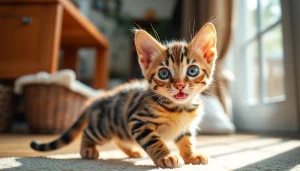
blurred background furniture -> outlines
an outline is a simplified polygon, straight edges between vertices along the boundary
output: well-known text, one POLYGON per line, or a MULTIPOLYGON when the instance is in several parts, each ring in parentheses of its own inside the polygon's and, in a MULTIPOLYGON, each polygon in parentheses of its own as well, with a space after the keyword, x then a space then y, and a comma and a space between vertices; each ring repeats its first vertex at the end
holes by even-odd
POLYGON ((0 84, 0 133, 5 133, 10 132, 13 119, 14 106, 13 105, 13 92, 12 87, 0 84))
POLYGON ((78 63, 77 52, 78 48, 85 47, 95 48, 97 53, 95 58, 93 84, 93 88, 106 88, 108 80, 108 51, 109 45, 106 39, 91 22, 84 17, 71 1, 67 0, 0 0, 0 21, 1 25, 0 30, 0 49, 1 53, 0 64, 0 79, 12 80, 22 75, 31 74, 41 71, 52 73, 56 72, 59 67, 59 53, 61 48, 63 52, 62 67, 77 71, 78 63))

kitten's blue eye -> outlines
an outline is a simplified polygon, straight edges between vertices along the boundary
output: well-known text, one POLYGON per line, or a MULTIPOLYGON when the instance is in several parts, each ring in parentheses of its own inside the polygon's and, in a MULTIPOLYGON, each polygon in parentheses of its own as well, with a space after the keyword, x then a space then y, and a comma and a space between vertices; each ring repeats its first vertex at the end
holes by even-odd
POLYGON ((165 68, 161 68, 158 72, 158 77, 163 80, 168 79, 171 75, 169 70, 165 68))
POLYGON ((193 77, 195 77, 199 75, 200 71, 198 66, 194 65, 193 65, 189 67, 187 71, 187 75, 193 77))

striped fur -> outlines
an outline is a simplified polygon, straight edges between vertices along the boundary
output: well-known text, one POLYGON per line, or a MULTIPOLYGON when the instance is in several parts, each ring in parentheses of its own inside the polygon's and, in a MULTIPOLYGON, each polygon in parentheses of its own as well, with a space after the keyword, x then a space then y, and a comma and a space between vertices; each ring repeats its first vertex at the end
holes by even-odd
POLYGON ((208 40, 204 34, 208 34, 215 31, 212 24, 207 24, 196 36, 189 44, 182 42, 174 42, 162 45, 152 38, 149 34, 142 30, 137 30, 135 41, 139 58, 139 62, 146 80, 136 80, 118 87, 105 93, 91 103, 79 118, 77 122, 59 138, 51 143, 41 144, 35 141, 31 143, 31 147, 38 151, 46 151, 58 149, 70 143, 82 132, 82 141, 80 153, 83 158, 90 159, 96 159, 99 155, 96 145, 103 145, 109 142, 114 141, 116 145, 130 157, 140 157, 139 148, 142 148, 152 159, 157 166, 170 168, 179 167, 184 163, 201 164, 207 164, 207 157, 202 154, 195 154, 193 150, 195 132, 203 113, 203 107, 200 96, 200 92, 208 86, 211 81, 214 68, 214 62, 216 54, 214 53, 215 41, 211 43, 213 37, 208 40), (180 156, 171 154, 165 142, 169 140, 174 141, 177 145, 180 152, 180 156), (160 68, 167 68, 170 73, 169 79, 161 79, 158 75, 160 68), (200 74, 196 76, 187 75, 190 66, 198 66, 200 74), (202 45, 197 47, 207 49, 200 52, 195 48, 200 40, 202 45), (180 93, 186 95, 180 98, 180 93), (207 46, 204 41, 208 41, 207 46))

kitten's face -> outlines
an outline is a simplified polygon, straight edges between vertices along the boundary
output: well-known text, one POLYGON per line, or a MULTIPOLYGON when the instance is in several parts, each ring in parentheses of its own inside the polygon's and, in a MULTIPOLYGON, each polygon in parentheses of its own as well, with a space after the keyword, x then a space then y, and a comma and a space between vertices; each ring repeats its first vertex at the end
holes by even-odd
POLYGON ((206 24, 189 44, 182 42, 174 42, 162 45, 149 35, 149 34, 142 30, 137 30, 135 40, 136 46, 139 57, 139 62, 145 77, 149 82, 150 86, 154 92, 170 99, 176 103, 180 103, 180 104, 189 102, 194 96, 204 90, 211 81, 213 70, 214 70, 216 54, 215 48, 216 40, 216 35, 215 30, 212 24, 206 24))

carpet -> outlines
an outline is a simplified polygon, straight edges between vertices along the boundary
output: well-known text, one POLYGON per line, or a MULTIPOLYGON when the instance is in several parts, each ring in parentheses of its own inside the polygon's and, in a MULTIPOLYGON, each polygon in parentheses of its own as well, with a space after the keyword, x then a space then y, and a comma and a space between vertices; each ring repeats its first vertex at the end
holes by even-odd
MULTIPOLYGON (((221 171, 226 170, 249 171, 262 171, 260 170, 270 171, 274 170, 279 171, 300 171, 300 140, 294 139, 273 137, 255 136, 235 136, 206 136, 198 138, 197 151, 206 153, 211 156, 211 158, 208 165, 185 165, 181 168, 175 169, 165 169, 157 168, 147 156, 137 159, 128 159, 120 150, 114 149, 102 150, 100 153, 100 158, 97 160, 86 160, 80 159, 79 153, 52 155, 48 155, 41 157, 8 157, 0 158, 0 170, 15 171, 27 170, 34 171, 54 171, 58 170, 65 171, 92 171, 96 170, 101 171, 137 171, 141 170, 160 171, 162 170, 167 171, 171 170, 174 171, 221 171)), ((172 149, 175 153, 176 151, 173 145, 172 149)))
POLYGON ((221 166, 214 161, 213 159, 209 165, 186 165, 181 168, 177 169, 167 169, 157 168, 149 158, 136 159, 132 159, 126 158, 121 154, 116 151, 112 152, 102 152, 102 158, 97 160, 86 160, 80 159, 78 154, 56 155, 57 156, 41 157, 34 158, 26 157, 22 157, 20 158, 16 157, 0 159, 0 163, 2 163, 0 168, 8 171, 12 170, 21 171, 25 170, 36 171, 48 170, 55 171, 53 170, 72 171, 102 171, 144 171, 148 170, 153 171, 158 171, 165 170, 163 171, 173 170, 180 170, 184 171, 188 170, 193 171, 193 170, 197 171, 224 170, 228 170, 228 168, 221 166))

